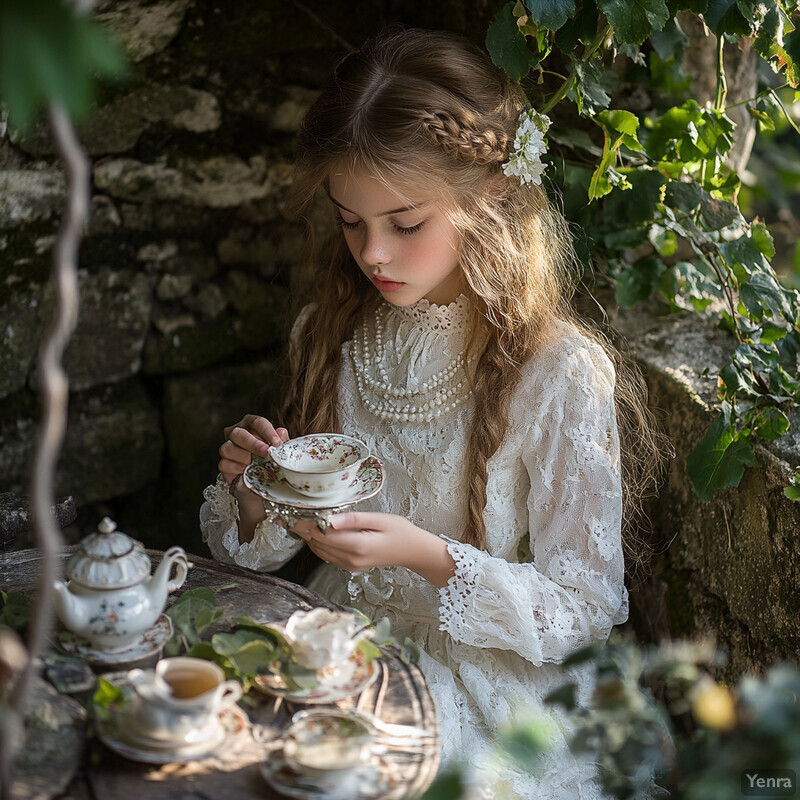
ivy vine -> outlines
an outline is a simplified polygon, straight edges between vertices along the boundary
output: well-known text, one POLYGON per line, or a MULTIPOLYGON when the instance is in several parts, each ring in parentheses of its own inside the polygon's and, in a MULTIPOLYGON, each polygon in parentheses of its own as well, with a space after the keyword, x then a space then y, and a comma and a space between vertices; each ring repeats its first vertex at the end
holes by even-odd
MULTIPOLYGON (((717 491, 738 485, 746 466, 757 465, 755 441, 778 439, 790 429, 789 411, 800 402, 800 292, 782 283, 770 264, 776 252, 770 232, 762 221, 748 222, 739 209, 740 176, 725 163, 735 141, 736 126, 729 116, 723 44, 748 39, 774 78, 743 104, 761 129, 771 130, 780 114, 798 131, 780 93, 794 91, 794 102, 800 97, 800 33, 797 0, 634 0, 519 0, 505 4, 489 26, 486 43, 493 61, 524 86, 535 108, 547 114, 561 99, 571 101, 586 126, 560 123, 558 113, 549 132, 549 172, 554 184, 565 187, 562 200, 568 219, 577 224, 575 245, 582 262, 596 264, 622 307, 631 307, 656 293, 668 300, 671 310, 696 312, 718 310, 720 325, 736 336, 735 353, 718 375, 719 414, 686 459, 687 472, 699 497, 710 501, 717 491), (716 38, 716 88, 713 101, 704 107, 690 96, 691 78, 680 66, 689 39, 680 26, 685 14, 696 15, 716 38), (611 106, 622 66, 657 93, 660 103, 644 114, 611 106)), ((800 474, 784 492, 789 499, 800 500, 800 474)))

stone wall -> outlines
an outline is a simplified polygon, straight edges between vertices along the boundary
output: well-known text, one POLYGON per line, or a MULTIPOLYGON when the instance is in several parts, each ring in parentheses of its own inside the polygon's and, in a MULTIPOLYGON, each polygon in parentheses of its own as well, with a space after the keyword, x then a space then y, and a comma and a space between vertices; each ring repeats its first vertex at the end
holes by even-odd
POLYGON ((777 441, 756 448, 760 466, 747 469, 738 488, 718 493, 713 502, 701 501, 695 494, 685 468, 686 457, 716 415, 714 405, 718 372, 730 359, 736 344, 732 335, 720 329, 716 317, 683 313, 671 316, 654 304, 623 312, 608 304, 611 324, 624 334, 646 376, 650 394, 650 403, 676 448, 663 487, 647 508, 654 528, 648 538, 653 554, 647 569, 631 580, 631 626, 643 642, 685 637, 714 639, 728 655, 728 664, 720 670, 720 677, 730 679, 781 660, 796 661, 800 645, 800 596, 797 591, 800 556, 800 503, 788 500, 783 492, 793 469, 800 465, 800 419, 795 413, 790 432, 777 441))
MULTIPOLYGON (((454 29, 481 42, 492 14, 504 1, 368 0, 364 2, 249 0, 225 3, 202 0, 120 0, 100 4, 99 16, 125 42, 135 66, 130 82, 105 89, 81 135, 93 162, 92 219, 81 253, 81 305, 79 326, 65 359, 71 380, 70 418, 58 475, 58 493, 74 495, 81 512, 71 538, 87 534, 105 513, 153 548, 178 543, 201 553, 196 517, 203 487, 214 479, 222 428, 248 411, 269 412, 282 395, 281 353, 289 318, 309 288, 304 277, 304 232, 284 219, 283 205, 291 180, 292 137, 336 55, 390 21, 454 29)), ((701 316, 654 317, 649 311, 617 314, 611 305, 612 323, 626 334, 648 377, 653 401, 678 449, 661 496, 651 504, 655 554, 650 573, 632 592, 632 624, 643 638, 714 633, 731 654, 731 672, 752 668, 797 654, 797 537, 800 509, 781 494, 790 467, 798 462, 798 442, 790 437, 762 457, 763 468, 748 470, 740 488, 706 504, 695 498, 684 470, 685 455, 710 421, 714 366, 724 363, 734 343, 701 316), (697 377, 707 364, 712 378, 697 377)), ((64 199, 64 178, 44 124, 25 140, 0 132, 0 491, 26 492, 37 415, 35 352, 52 304, 49 257, 64 199)))
MULTIPOLYGON (((107 0, 98 4, 97 16, 125 44, 133 65, 129 82, 103 88, 89 121, 80 128, 80 137, 93 163, 91 223, 80 254, 80 322, 65 357, 71 388, 69 424, 58 471, 57 492, 74 495, 80 514, 71 536, 85 535, 107 512, 127 531, 156 548, 179 543, 199 552, 197 513, 203 487, 214 479, 222 428, 252 411, 270 413, 282 395, 282 348, 290 317, 309 289, 303 268, 305 231, 285 219, 282 208, 292 180, 292 142, 300 120, 339 55, 390 22, 454 29, 481 42, 490 19, 503 0, 429 3, 424 0, 303 1, 107 0)), ((0 491, 26 493, 38 411, 36 393, 35 351, 51 312, 50 254, 64 202, 64 176, 44 121, 24 139, 0 129, 0 491)))

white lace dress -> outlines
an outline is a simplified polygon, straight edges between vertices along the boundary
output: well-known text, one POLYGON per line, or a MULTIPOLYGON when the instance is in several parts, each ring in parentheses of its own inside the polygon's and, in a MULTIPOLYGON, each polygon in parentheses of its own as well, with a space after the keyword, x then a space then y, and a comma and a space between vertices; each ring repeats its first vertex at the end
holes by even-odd
MULTIPOLYGON (((444 537, 457 569, 446 587, 439 589, 405 568, 375 568, 354 575, 326 563, 312 577, 311 588, 336 602, 357 607, 376 620, 388 615, 396 639, 412 638, 422 650, 420 665, 438 707, 444 763, 460 759, 474 765, 487 761, 492 734, 515 718, 544 714, 554 730, 553 748, 535 776, 512 774, 512 790, 524 799, 575 800, 602 797, 591 765, 579 762, 566 751, 565 724, 560 712, 542 704, 543 697, 569 679, 578 681, 581 701, 587 701, 591 678, 578 668, 567 675, 556 665, 575 648, 607 637, 613 625, 625 621, 628 611, 620 533, 622 501, 612 365, 602 350, 564 322, 560 336, 527 363, 510 405, 510 425, 502 445, 489 462, 485 519, 488 544, 486 551, 459 542, 465 523, 465 458, 475 405, 469 396, 429 422, 387 421, 369 410, 362 398, 354 370, 353 349, 360 364, 359 348, 345 343, 339 386, 340 418, 343 432, 362 438, 385 466, 385 491, 357 508, 403 515, 422 528, 444 537)), ((448 306, 435 306, 423 301, 404 309, 385 304, 353 339, 382 337, 384 348, 374 347, 368 371, 388 378, 393 386, 415 388, 448 367, 461 351, 466 337, 466 304, 461 298, 448 306)), ((302 546, 269 521, 259 525, 251 543, 238 544, 235 503, 222 479, 206 490, 201 516, 202 535, 215 558, 265 572, 280 567, 302 546)))

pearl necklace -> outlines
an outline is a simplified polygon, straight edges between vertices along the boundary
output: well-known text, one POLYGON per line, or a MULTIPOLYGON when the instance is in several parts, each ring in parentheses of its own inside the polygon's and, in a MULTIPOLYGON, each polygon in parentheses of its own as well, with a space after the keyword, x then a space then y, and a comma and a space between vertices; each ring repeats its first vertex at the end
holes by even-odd
POLYGON ((461 406, 472 394, 472 389, 468 386, 466 370, 472 359, 465 364, 464 356, 460 354, 445 367, 423 383, 419 389, 411 389, 392 385, 385 368, 386 345, 384 341, 384 309, 378 309, 374 333, 375 349, 371 347, 369 330, 366 319, 361 324, 359 335, 354 336, 351 348, 351 353, 358 392, 365 407, 376 416, 387 421, 418 422, 428 422, 461 406), (460 380, 453 384, 459 373, 463 373, 460 380), (376 370, 378 377, 373 377, 376 370))

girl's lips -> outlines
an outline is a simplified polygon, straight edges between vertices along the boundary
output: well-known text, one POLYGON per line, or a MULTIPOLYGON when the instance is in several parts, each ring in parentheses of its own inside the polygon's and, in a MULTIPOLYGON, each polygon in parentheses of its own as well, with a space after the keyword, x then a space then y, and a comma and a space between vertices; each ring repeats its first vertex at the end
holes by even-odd
POLYGON ((390 292, 398 289, 405 285, 403 282, 399 282, 383 280, 375 276, 371 276, 371 279, 378 289, 383 292, 390 292))

